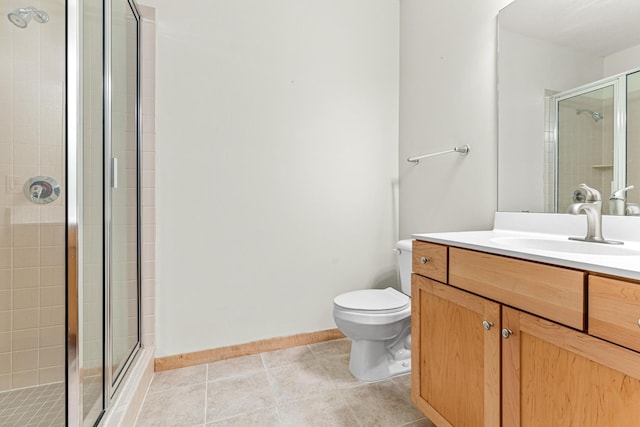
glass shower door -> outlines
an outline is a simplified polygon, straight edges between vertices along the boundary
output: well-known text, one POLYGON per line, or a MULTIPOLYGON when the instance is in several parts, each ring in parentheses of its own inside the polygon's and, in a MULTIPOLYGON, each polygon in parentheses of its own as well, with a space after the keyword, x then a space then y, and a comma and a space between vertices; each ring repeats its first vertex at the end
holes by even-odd
MULTIPOLYGON (((80 57, 82 110, 78 121, 82 136, 79 147, 78 190, 81 194, 79 214, 79 254, 78 313, 80 345, 77 388, 81 405, 76 416, 73 402, 69 403, 71 425, 95 426, 111 403, 139 345, 139 328, 138 149, 138 17, 127 0, 84 0, 81 7, 82 49, 80 57)), ((70 159, 75 159, 76 153, 70 153, 70 159)))
POLYGON ((81 222, 82 226, 81 240, 79 246, 81 250, 81 278, 79 285, 80 359, 80 399, 82 406, 79 411, 79 416, 83 426, 88 427, 95 425, 102 415, 105 407, 104 356, 105 351, 104 322, 104 274, 105 262, 104 239, 104 180, 103 77, 103 7, 102 0, 84 0, 82 6, 82 71, 81 75, 82 81, 82 159, 80 167, 82 196, 81 222))
POLYGON ((139 133, 138 102, 139 95, 138 64, 138 17, 128 0, 112 0, 111 5, 110 49, 111 54, 110 77, 110 133, 107 143, 111 161, 110 204, 109 220, 110 232, 109 252, 110 256, 109 280, 110 316, 110 363, 112 387, 116 387, 123 371, 138 347, 140 339, 139 322, 139 216, 138 137, 139 133))

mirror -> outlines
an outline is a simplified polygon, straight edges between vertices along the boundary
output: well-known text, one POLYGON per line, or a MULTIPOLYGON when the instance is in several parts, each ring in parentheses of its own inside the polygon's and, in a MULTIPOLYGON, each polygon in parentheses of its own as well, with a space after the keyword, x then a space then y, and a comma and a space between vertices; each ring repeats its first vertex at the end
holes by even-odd
POLYGON ((636 188, 627 192, 627 202, 640 202, 640 174, 637 170, 640 159, 640 90, 637 86, 640 74, 625 74, 640 68, 640 2, 632 0, 516 0, 499 12, 498 65, 499 143, 498 148, 498 211, 563 212, 579 193, 574 193, 581 180, 601 191, 603 199, 603 213, 608 213, 608 201, 612 190, 624 185, 634 184, 636 188))

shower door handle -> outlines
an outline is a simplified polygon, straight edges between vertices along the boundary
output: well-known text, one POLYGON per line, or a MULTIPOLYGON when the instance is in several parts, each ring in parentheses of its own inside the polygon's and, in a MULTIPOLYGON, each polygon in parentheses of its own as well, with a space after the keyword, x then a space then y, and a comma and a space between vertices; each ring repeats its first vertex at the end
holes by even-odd
POLYGON ((117 189, 118 187, 118 159, 114 157, 114 158, 111 159, 111 185, 113 189, 117 189))

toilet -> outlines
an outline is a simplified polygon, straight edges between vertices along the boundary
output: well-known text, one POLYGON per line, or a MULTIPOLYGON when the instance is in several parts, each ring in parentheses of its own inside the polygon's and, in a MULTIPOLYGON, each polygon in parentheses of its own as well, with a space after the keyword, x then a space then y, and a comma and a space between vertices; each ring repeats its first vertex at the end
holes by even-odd
POLYGON ((412 240, 401 240, 395 245, 400 273, 401 293, 394 288, 358 290, 341 294, 334 298, 333 314, 336 325, 344 335, 352 340, 349 369, 354 376, 362 381, 373 382, 408 373, 411 368, 411 290, 411 262, 412 240))

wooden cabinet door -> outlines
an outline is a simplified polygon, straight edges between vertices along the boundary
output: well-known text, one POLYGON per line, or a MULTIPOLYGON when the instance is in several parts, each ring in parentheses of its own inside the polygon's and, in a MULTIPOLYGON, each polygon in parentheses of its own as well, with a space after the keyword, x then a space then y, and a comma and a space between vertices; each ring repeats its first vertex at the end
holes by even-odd
POLYGON ((583 427, 596 426, 638 426, 640 422, 640 361, 637 353, 540 318, 503 306, 502 328, 513 332, 502 344, 503 425, 508 427, 569 426, 583 427))
POLYGON ((500 305, 469 293, 414 274, 412 280, 412 396, 414 403, 438 426, 472 427, 500 425, 500 305))

